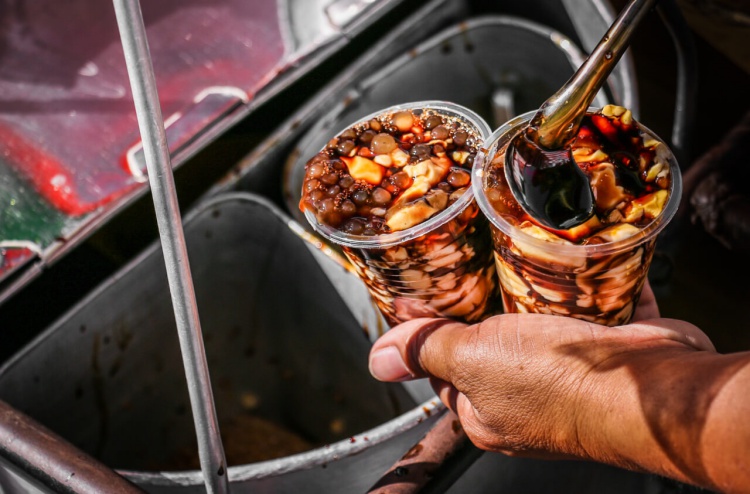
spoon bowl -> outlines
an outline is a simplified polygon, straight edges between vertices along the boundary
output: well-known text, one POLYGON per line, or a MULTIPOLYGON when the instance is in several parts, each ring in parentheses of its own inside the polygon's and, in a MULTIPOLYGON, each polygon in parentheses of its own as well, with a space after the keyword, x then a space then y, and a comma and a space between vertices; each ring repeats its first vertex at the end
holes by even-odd
POLYGON ((635 29, 657 0, 631 0, 623 10, 594 50, 568 82, 542 105, 526 129, 511 140, 506 151, 505 174, 512 193, 521 207, 536 220, 547 227, 559 230, 572 228, 585 222, 594 214, 594 199, 589 180, 573 159, 569 145, 577 134, 586 111, 600 88, 624 52, 635 29))
POLYGON ((569 147, 552 150, 547 150, 532 139, 529 132, 523 130, 511 142, 505 156, 504 168, 507 181, 514 197, 524 199, 522 206, 524 210, 542 224, 554 229, 569 229, 588 220, 594 213, 594 199, 588 178, 574 161, 569 147))

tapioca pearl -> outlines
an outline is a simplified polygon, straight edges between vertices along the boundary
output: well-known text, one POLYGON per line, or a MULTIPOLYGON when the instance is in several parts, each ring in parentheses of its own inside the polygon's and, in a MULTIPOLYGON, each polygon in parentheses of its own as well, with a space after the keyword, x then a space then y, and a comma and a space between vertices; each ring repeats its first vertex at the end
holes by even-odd
POLYGON ((317 202, 317 208, 320 214, 325 214, 334 212, 335 208, 335 201, 331 198, 326 198, 317 202))
POLYGON ((340 179, 338 183, 338 185, 342 187, 344 189, 349 189, 353 185, 355 184, 355 180, 350 176, 346 175, 340 179))
POLYGON ((382 129, 382 125, 380 121, 376 119, 372 119, 368 122, 370 129, 371 129, 379 133, 382 129))
POLYGON ((376 205, 383 206, 389 203, 392 197, 390 193, 383 188, 379 187, 372 190, 372 197, 373 201, 376 205))
POLYGON ((395 127, 401 132, 409 132, 414 122, 414 118, 411 112, 407 111, 396 112, 390 119, 390 124, 395 127))
POLYGON ((351 200, 347 199, 340 204, 339 208, 344 215, 348 216, 352 216, 356 213, 357 209, 355 204, 351 200))
POLYGON ((433 129, 431 135, 433 139, 444 140, 448 138, 450 134, 449 129, 443 125, 439 125, 433 129))
POLYGON ((320 189, 316 189, 311 192, 309 196, 315 205, 316 203, 316 209, 317 207, 317 203, 321 201, 325 196, 325 194, 324 190, 320 189))
POLYGON ((317 215, 322 221, 324 223, 334 227, 339 227, 343 220, 345 219, 340 210, 337 210, 334 199, 330 198, 326 198, 319 202, 317 209, 317 215))
POLYGON ((357 133, 355 129, 351 128, 350 128, 340 134, 339 138, 342 139, 355 140, 357 137, 357 133))
POLYGON ((421 161, 425 160, 429 158, 432 152, 430 146, 426 144, 416 144, 411 148, 410 152, 410 156, 417 161, 421 161))
POLYGON ((476 153, 471 153, 466 159, 466 160, 464 163, 464 164, 467 168, 471 168, 473 165, 475 159, 476 153))
POLYGON ((353 235, 362 235, 365 230, 365 221, 360 218, 351 218, 344 223, 342 230, 346 233, 353 235))
POLYGON ((352 201, 358 206, 362 206, 368 203, 370 196, 367 191, 361 189, 354 192, 351 197, 352 201))
POLYGON ((466 131, 462 130, 458 130, 454 135, 453 137, 453 141, 457 146, 461 146, 465 145, 468 137, 468 133, 466 131))
POLYGON ((321 176, 320 181, 327 185, 333 185, 337 183, 339 179, 338 174, 332 172, 321 176))
POLYGON ((428 130, 430 130, 442 124, 443 120, 440 116, 436 115, 431 115, 425 119, 424 122, 424 128, 428 130))
POLYGON ((393 176, 389 177, 381 183, 381 187, 385 188, 393 196, 397 195, 401 192, 401 188, 393 183, 393 176))
POLYGON ((346 166, 342 161, 338 160, 334 160, 332 163, 333 168, 338 171, 341 171, 346 170, 346 166))
POLYGON ((347 139, 345 140, 340 140, 336 148, 337 153, 342 156, 349 156, 356 146, 354 140, 347 139))
POLYGON ((438 156, 445 153, 445 148, 442 144, 438 143, 437 143, 432 146, 432 151, 434 155, 438 156))
POLYGON ((447 182, 439 182, 436 186, 436 188, 445 192, 450 193, 455 189, 447 182))
POLYGON ((379 133, 371 140, 370 148, 374 154, 378 155, 387 154, 397 148, 397 144, 393 136, 389 134, 385 133, 379 133))
POLYGON ((328 214, 326 218, 327 218, 326 223, 336 228, 338 228, 345 219, 341 213, 337 211, 328 214))
POLYGON ((359 142, 365 146, 369 146, 372 140, 377 134, 378 133, 373 130, 369 129, 363 132, 359 137, 359 142))
POLYGON ((341 187, 338 185, 333 185, 326 190, 326 195, 329 197, 335 197, 339 195, 341 191, 341 187))
POLYGON ((456 167, 452 167, 450 172, 446 180, 452 187, 457 188, 465 187, 470 183, 471 177, 470 173, 466 170, 461 168, 456 167))
POLYGON ((320 178, 325 172, 325 168, 322 164, 314 163, 308 167, 306 174, 308 178, 315 179, 320 178))
POLYGON ((311 179, 313 180, 309 180, 304 183, 304 187, 305 191, 309 193, 313 191, 319 187, 320 185, 320 181, 316 179, 311 179))
POLYGON ((413 182, 412 178, 404 171, 400 171, 391 176, 389 180, 392 184, 400 189, 405 189, 411 186, 413 182))

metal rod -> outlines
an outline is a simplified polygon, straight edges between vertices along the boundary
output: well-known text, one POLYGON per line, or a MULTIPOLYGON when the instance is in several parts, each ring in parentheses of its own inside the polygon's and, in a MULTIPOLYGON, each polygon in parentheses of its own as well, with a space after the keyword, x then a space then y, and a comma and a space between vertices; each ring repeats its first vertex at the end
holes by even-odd
POLYGON ((224 449, 221 441, 194 291, 166 136, 141 9, 138 0, 113 0, 138 120, 168 278, 197 437, 200 462, 208 493, 227 493, 229 489, 224 449))
POLYGON ((30 475, 41 484, 55 492, 69 494, 98 494, 104 492, 115 494, 144 494, 143 490, 128 481, 105 465, 85 453, 32 419, 0 400, 0 456, 30 475))

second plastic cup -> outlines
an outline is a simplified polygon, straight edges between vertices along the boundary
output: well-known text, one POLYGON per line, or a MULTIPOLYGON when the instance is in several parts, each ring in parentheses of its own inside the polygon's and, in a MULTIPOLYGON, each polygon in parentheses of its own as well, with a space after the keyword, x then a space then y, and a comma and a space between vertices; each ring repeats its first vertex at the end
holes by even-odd
MULTIPOLYGON (((330 241, 340 246, 369 290, 389 324, 394 325, 419 317, 447 317, 466 322, 475 322, 489 315, 496 305, 498 292, 488 222, 480 212, 470 186, 455 202, 434 216, 421 223, 401 231, 371 236, 353 235, 319 222, 311 211, 305 211, 306 217, 315 230, 330 241)), ((418 115, 426 111, 445 117, 465 127, 477 139, 484 141, 491 132, 487 124, 475 113, 458 105, 437 101, 425 101, 388 108, 363 118, 346 128, 407 109, 418 115)))
POLYGON ((650 266, 657 235, 673 217, 680 202, 681 188, 681 175, 676 160, 664 143, 648 129, 639 125, 641 131, 664 146, 663 157, 670 167, 671 179, 668 199, 660 215, 636 234, 616 241, 588 245, 543 240, 519 227, 513 219, 498 212, 488 199, 485 184, 486 169, 495 159, 495 166, 502 162, 505 149, 509 141, 526 125, 535 112, 529 112, 504 124, 487 141, 487 152, 478 154, 473 170, 472 184, 478 204, 491 223, 496 265, 502 293, 504 310, 508 313, 530 312, 568 316, 610 326, 625 324, 631 320, 650 266))

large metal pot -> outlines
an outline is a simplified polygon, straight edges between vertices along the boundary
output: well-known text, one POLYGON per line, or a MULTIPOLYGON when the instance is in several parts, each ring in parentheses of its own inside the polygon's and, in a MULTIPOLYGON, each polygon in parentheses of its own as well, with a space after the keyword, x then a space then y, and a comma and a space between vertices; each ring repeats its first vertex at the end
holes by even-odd
MULTIPOLYGON (((428 390, 380 383, 370 377, 366 365, 371 336, 379 331, 379 316, 357 278, 297 234, 301 229, 264 199, 246 194, 230 194, 208 202, 186 220, 185 228, 219 418, 227 452, 233 492, 279 491, 284 492, 357 492, 365 489, 423 434, 441 407, 428 390), (275 453, 284 457, 257 462, 275 453)), ((202 477, 195 461, 195 436, 161 252, 156 245, 102 285, 0 370, 0 397, 152 492, 203 492, 202 477)))

